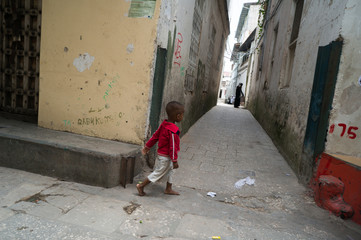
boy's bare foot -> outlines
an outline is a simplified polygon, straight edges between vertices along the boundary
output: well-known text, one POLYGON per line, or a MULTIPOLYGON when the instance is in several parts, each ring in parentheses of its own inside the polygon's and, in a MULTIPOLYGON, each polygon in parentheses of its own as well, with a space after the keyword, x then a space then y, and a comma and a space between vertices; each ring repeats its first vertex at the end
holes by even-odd
POLYGON ((143 196, 146 195, 146 194, 143 189, 145 187, 143 187, 139 184, 137 184, 136 187, 138 191, 139 195, 139 196, 143 196))
POLYGON ((165 190, 165 192, 163 193, 170 195, 181 195, 179 193, 173 190, 165 190))

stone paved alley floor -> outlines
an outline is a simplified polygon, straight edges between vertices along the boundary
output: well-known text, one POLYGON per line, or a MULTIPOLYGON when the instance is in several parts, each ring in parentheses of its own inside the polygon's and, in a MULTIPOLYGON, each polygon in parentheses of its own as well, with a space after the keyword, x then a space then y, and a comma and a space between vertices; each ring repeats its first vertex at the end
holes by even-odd
MULTIPOLYGON (((332 215, 316 206, 307 189, 298 182, 296 177, 264 131, 250 113, 244 109, 235 109, 229 105, 218 105, 200 119, 181 140, 180 166, 175 175, 175 190, 181 192, 180 196, 163 195, 164 183, 157 183, 146 188, 147 196, 139 198, 134 184, 127 185, 126 189, 118 187, 108 189, 69 182, 12 169, 0 167, 0 239, 172 239, 209 239, 213 236, 220 236, 222 240, 248 239, 361 239, 361 227, 351 221, 345 221, 332 215), (245 185, 239 189, 235 188, 235 182, 246 177, 256 180, 253 185, 245 185), (207 196, 208 191, 216 193, 215 197, 207 196)), ((143 174, 137 177, 137 181, 143 178, 151 170, 147 169, 143 174)))

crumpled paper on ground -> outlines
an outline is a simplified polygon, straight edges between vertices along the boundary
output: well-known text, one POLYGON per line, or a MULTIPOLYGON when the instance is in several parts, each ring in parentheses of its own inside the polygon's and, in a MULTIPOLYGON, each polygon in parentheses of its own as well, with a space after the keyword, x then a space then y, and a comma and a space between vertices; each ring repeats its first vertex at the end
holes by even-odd
POLYGON ((254 185, 255 181, 255 179, 251 179, 250 177, 246 177, 246 178, 240 180, 235 183, 235 188, 240 189, 241 189, 243 185, 247 184, 250 185, 254 185))
POLYGON ((214 192, 209 192, 208 191, 207 196, 213 197, 212 198, 216 196, 216 193, 214 192))

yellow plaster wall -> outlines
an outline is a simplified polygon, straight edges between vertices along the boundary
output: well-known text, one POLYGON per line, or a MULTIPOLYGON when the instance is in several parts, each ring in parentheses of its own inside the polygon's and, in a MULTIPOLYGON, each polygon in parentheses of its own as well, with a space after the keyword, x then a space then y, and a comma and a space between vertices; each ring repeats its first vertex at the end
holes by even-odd
POLYGON ((153 77, 152 71, 155 47, 156 29, 157 20, 159 15, 160 1, 157 1, 153 18, 131 18, 127 16, 132 1, 120 0, 60 0, 43 0, 41 43, 40 70, 39 116, 38 121, 39 126, 52 129, 77 133, 85 135, 118 140, 142 145, 144 139, 146 122, 148 114, 150 83, 153 77), (90 67, 81 72, 74 66, 74 60, 87 54, 94 58, 90 67))

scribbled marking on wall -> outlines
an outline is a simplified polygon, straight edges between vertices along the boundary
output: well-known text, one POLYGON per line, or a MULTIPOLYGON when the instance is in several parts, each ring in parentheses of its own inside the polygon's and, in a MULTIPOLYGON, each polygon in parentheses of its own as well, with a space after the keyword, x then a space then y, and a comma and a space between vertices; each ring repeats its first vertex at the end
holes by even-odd
POLYGON ((95 57, 92 56, 87 53, 83 53, 85 54, 80 54, 80 56, 78 58, 74 59, 73 64, 79 72, 82 72, 86 70, 86 69, 90 69, 91 66, 94 61, 95 57))
POLYGON ((92 108, 92 106, 89 111, 89 113, 97 112, 101 112, 104 108, 97 108, 97 110, 92 108))
POLYGON ((111 90, 112 90, 113 86, 120 78, 119 74, 118 74, 114 77, 113 77, 112 81, 108 83, 110 84, 107 85, 107 88, 104 94, 103 98, 106 102, 106 97, 108 97, 111 90))
POLYGON ((64 126, 71 126, 71 121, 69 120, 63 120, 64 124, 64 126))
POLYGON ((176 59, 174 60, 174 64, 177 64, 179 67, 181 64, 180 65, 181 61, 181 44, 183 41, 183 37, 181 33, 178 33, 177 36, 177 43, 176 48, 174 54, 176 59))
MULTIPOLYGON (((358 129, 358 127, 354 126, 349 126, 349 128, 346 124, 342 123, 338 123, 337 126, 341 128, 341 132, 340 137, 343 137, 345 134, 347 129, 347 137, 351 139, 355 139, 357 137, 356 132, 358 129)), ((337 125, 333 124, 330 126, 329 133, 332 134, 333 134, 334 131, 336 126, 337 125)))
POLYGON ((115 120, 118 118, 122 118, 125 114, 122 112, 117 113, 113 115, 109 115, 102 117, 96 117, 98 116, 93 117, 79 118, 77 121, 78 125, 82 126, 87 125, 91 125, 93 126, 105 124, 115 120))
POLYGON ((104 120, 102 118, 96 117, 91 117, 89 118, 82 118, 78 119, 78 125, 99 125, 104 124, 104 120))
POLYGON ((185 68, 183 67, 181 67, 180 71, 180 75, 183 76, 185 75, 185 70, 184 72, 185 68))

